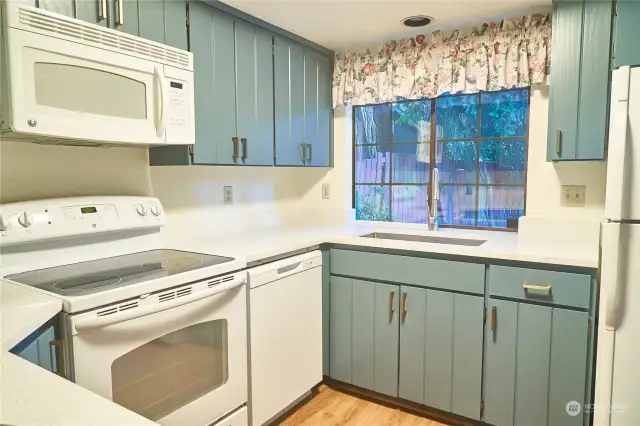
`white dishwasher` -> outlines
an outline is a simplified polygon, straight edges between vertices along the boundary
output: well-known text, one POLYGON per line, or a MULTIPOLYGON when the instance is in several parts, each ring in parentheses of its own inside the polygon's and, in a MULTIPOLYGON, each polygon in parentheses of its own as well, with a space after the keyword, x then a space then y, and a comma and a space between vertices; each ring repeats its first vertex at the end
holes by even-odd
POLYGON ((249 297, 249 320, 250 384, 249 401, 250 415, 253 426, 262 425, 281 413, 322 380, 322 255, 320 251, 315 251, 249 269, 250 292, 249 297))

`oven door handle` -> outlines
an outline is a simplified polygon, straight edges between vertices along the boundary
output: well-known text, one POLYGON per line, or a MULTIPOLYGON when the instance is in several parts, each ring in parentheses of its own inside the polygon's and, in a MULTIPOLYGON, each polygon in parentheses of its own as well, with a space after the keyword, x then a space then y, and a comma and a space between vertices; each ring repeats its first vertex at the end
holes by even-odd
POLYGON ((246 278, 245 273, 237 276, 231 281, 214 286, 211 288, 185 297, 174 299, 169 302, 162 302, 146 307, 129 310, 121 313, 98 317, 97 316, 80 319, 75 323, 75 328, 77 332, 85 331, 104 327, 153 314, 174 308, 200 300, 241 286, 246 283, 246 278))

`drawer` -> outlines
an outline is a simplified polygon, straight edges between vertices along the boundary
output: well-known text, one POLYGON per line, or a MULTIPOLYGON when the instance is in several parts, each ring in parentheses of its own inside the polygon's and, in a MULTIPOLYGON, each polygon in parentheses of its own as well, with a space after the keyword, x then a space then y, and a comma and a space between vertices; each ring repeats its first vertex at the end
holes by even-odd
POLYGON ((574 307, 588 309, 590 305, 591 283, 591 276, 586 274, 571 273, 491 265, 489 269, 488 280, 490 296, 497 296, 528 301, 534 301, 574 307))
POLYGON ((378 281, 386 281, 395 283, 478 294, 484 294, 485 265, 470 263, 421 258, 406 256, 332 249, 330 265, 332 274, 342 275, 378 281))

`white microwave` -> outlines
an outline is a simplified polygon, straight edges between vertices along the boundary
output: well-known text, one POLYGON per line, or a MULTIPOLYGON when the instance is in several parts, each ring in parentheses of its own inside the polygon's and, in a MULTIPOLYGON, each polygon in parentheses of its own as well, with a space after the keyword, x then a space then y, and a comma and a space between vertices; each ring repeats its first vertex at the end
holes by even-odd
POLYGON ((18 0, 0 1, 2 27, 0 33, 0 139, 45 143, 79 145, 170 145, 193 144, 195 136, 193 65, 193 55, 189 52, 85 22, 28 6, 18 0))

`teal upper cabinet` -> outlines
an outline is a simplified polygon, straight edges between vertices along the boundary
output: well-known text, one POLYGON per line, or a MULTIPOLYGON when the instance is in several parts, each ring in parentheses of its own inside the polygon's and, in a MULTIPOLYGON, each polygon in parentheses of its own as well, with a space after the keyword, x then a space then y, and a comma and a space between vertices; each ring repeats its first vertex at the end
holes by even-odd
POLYGON ((273 165, 273 91, 272 34, 201 3, 191 3, 190 8, 190 30, 191 50, 194 56, 196 142, 194 146, 193 163, 201 164, 273 165))
POLYGON ((288 166, 315 166, 326 167, 331 165, 331 121, 332 117, 331 94, 332 62, 330 58, 289 40, 276 36, 274 41, 275 103, 276 164, 288 166))
POLYGON ((140 37, 161 43, 184 50, 188 50, 186 16, 186 4, 185 0, 138 0, 138 10, 139 32, 140 37))
POLYGON ((549 108, 547 161, 582 160, 602 160, 605 156, 605 143, 607 123, 610 46, 610 35, 612 19, 611 2, 602 2, 566 0, 554 0, 549 108))
POLYGON ((482 376, 483 322, 484 299, 480 296, 474 296, 402 286, 400 308, 400 358, 399 397, 405 399, 476 420, 480 420, 482 376))
POLYGON ((567 405, 573 400, 582 408, 586 400, 589 331, 589 313, 558 308, 499 300, 491 300, 489 307, 490 320, 486 325, 485 384, 485 404, 484 421, 495 426, 582 426, 589 414, 571 415, 567 413, 567 405))
POLYGON ((613 66, 617 68, 624 65, 635 66, 640 65, 640 45, 637 40, 638 38, 638 24, 640 21, 640 0, 619 0, 617 4, 617 11, 615 21, 613 66))

